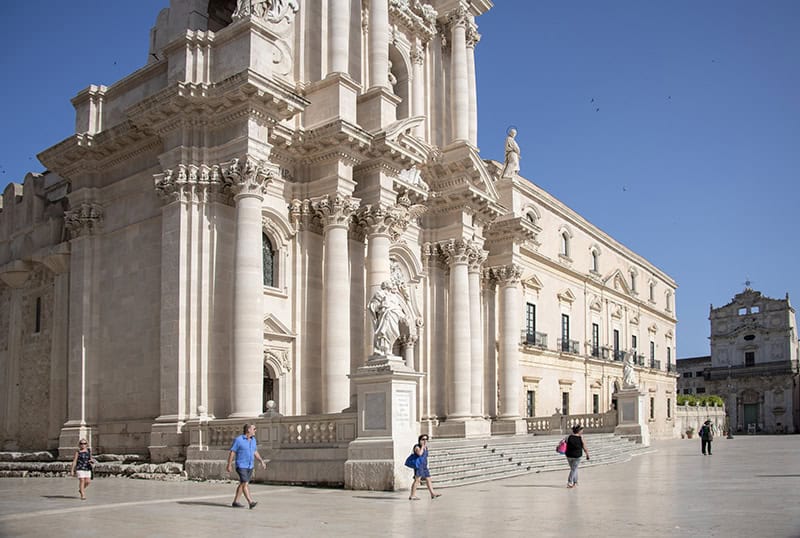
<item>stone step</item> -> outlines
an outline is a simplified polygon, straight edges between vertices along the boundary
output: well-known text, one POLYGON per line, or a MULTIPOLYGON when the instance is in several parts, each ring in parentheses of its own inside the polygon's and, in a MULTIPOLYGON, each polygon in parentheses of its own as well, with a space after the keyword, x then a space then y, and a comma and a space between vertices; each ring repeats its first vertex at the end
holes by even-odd
MULTIPOLYGON (((438 487, 451 487, 527 474, 567 469, 565 457, 555 452, 555 447, 563 436, 525 436, 521 437, 462 441, 454 440, 440 440, 431 446, 429 467, 438 487)), ((583 460, 580 466, 587 467, 628 461, 635 454, 643 453, 645 449, 629 440, 609 434, 587 434, 586 443, 592 456, 589 461, 583 460)))
MULTIPOLYGON (((143 457, 136 455, 122 455, 105 454, 96 456, 98 462, 93 469, 95 476, 124 476, 143 479, 170 480, 178 479, 186 475, 183 464, 175 462, 156 464, 146 462, 143 457)), ((0 477, 51 476, 68 476, 71 469, 72 461, 56 461, 53 455, 48 452, 26 453, 6 453, 0 453, 0 477)))

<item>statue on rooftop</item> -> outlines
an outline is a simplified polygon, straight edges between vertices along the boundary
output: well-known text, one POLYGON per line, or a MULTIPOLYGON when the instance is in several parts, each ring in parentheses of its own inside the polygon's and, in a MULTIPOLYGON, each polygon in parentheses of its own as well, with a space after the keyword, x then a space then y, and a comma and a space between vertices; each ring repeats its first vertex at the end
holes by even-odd
POLYGON ((513 127, 509 129, 505 144, 505 160, 503 169, 501 174, 501 178, 512 178, 518 175, 520 168, 520 149, 515 139, 517 132, 513 127))

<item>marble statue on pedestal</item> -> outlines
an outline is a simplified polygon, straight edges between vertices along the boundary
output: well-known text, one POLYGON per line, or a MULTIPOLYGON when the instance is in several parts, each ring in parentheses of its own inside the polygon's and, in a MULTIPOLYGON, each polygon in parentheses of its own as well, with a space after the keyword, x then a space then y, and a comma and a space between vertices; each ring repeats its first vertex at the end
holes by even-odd
POLYGON ((518 175, 520 168, 520 149, 515 139, 517 132, 515 128, 509 129, 505 144, 505 160, 503 169, 501 175, 502 178, 512 178, 518 175))
POLYGON ((623 388, 636 388, 637 384, 634 369, 633 356, 630 354, 628 354, 623 363, 623 388))

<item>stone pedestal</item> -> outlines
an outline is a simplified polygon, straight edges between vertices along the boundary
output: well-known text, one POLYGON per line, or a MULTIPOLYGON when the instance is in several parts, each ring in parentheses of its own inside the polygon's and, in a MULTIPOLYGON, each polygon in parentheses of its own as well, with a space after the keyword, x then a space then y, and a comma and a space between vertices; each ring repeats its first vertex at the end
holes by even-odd
POLYGON ((631 439, 645 446, 650 446, 650 436, 649 427, 645 419, 643 411, 645 394, 640 392, 635 388, 625 388, 616 393, 618 414, 618 424, 613 434, 631 439))
POLYGON ((386 88, 382 87, 375 87, 360 95, 357 99, 357 120, 359 125, 367 131, 372 132, 379 130, 396 121, 396 108, 402 100, 386 88))
POLYGON ((186 436, 183 430, 185 424, 184 421, 176 420, 176 417, 160 417, 151 425, 150 436, 150 443, 148 447, 151 463, 158 463, 178 460, 185 457, 186 436))
POLYGON ((499 419, 491 422, 491 435, 527 435, 527 422, 523 419, 499 419))
POLYGON ((489 437, 492 433, 492 425, 490 421, 480 418, 470 418, 461 420, 446 420, 438 424, 433 431, 433 438, 474 438, 489 437))
POLYGON ((349 444, 347 460, 345 464, 345 485, 347 489, 392 491, 409 488, 413 479, 413 473, 403 465, 417 440, 419 429, 417 418, 417 384, 422 375, 405 365, 400 357, 382 358, 372 357, 350 377, 356 387, 358 422, 357 438, 349 444))
POLYGON ((340 119, 352 124, 356 124, 357 116, 356 100, 361 87, 347 75, 340 73, 333 73, 324 79, 313 83, 306 88, 306 97, 312 103, 304 110, 304 119, 306 126, 310 128, 340 119))

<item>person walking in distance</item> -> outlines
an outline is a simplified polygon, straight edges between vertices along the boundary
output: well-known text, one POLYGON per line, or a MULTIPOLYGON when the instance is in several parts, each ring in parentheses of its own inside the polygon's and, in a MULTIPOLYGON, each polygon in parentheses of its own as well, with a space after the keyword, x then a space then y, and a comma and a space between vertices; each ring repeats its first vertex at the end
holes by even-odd
POLYGON ((589 453, 582 437, 583 426, 577 425, 572 428, 573 434, 569 435, 567 439, 567 447, 565 455, 569 463, 570 471, 568 478, 567 487, 572 488, 578 486, 578 468, 580 460, 585 451, 587 462, 590 458, 589 453))
POLYGON ((86 500, 85 491, 90 485, 92 477, 92 466, 97 462, 92 456, 86 439, 79 439, 79 449, 75 452, 71 468, 70 474, 77 477, 79 484, 79 492, 81 500, 86 500))
POLYGON ((701 451, 703 455, 712 455, 712 443, 714 436, 713 428, 712 424, 710 420, 706 420, 701 428, 700 427, 699 435, 701 439, 701 451))
POLYGON ((254 465, 254 460, 258 459, 264 469, 266 468, 266 461, 262 459, 257 450, 257 441, 255 437, 255 433, 256 429, 254 424, 245 424, 243 428, 243 434, 237 437, 231 446, 227 463, 227 472, 230 473, 235 458, 236 465, 236 471, 239 477, 239 483, 231 506, 235 508, 240 508, 245 507, 238 502, 242 493, 247 501, 250 509, 252 509, 257 505, 257 501, 253 501, 249 489, 249 483, 252 477, 254 465))
POLYGON ((418 442, 413 449, 418 458, 416 466, 414 470, 414 481, 412 485, 409 500, 420 500, 416 495, 417 489, 422 479, 424 479, 432 500, 442 495, 435 492, 432 485, 428 463, 428 449, 427 445, 429 438, 427 434, 419 435, 418 442))

